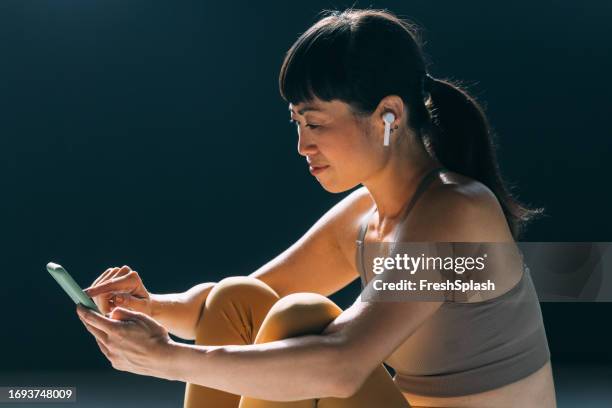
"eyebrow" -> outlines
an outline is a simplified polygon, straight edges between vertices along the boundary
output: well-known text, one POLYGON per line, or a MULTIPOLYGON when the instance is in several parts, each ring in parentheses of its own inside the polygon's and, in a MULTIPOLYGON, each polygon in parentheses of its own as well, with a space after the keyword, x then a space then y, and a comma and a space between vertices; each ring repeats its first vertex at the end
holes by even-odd
MULTIPOLYGON (((298 114, 303 115, 305 112, 310 111, 317 111, 322 112, 322 110, 311 106, 305 106, 304 108, 298 111, 298 114)), ((295 114, 294 110, 290 108, 289 109, 290 112, 295 114)))

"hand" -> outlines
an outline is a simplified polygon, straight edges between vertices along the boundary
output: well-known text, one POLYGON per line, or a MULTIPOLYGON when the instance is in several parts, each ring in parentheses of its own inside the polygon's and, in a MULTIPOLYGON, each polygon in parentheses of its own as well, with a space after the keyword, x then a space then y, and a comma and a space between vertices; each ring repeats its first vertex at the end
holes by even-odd
POLYGON ((152 312, 152 303, 150 294, 145 287, 137 272, 132 270, 129 266, 124 266, 120 268, 115 267, 108 269, 94 281, 92 285, 84 290, 87 295, 91 297, 102 313, 106 315, 116 307, 120 306, 127 309, 137 311, 151 316, 152 312))
POLYGON ((118 370, 173 380, 170 375, 171 361, 171 350, 176 343, 170 338, 166 329, 152 318, 140 312, 131 311, 121 307, 115 307, 108 318, 86 308, 79 304, 77 308, 77 314, 88 330, 95 338, 101 351, 111 363, 112 367, 118 370))

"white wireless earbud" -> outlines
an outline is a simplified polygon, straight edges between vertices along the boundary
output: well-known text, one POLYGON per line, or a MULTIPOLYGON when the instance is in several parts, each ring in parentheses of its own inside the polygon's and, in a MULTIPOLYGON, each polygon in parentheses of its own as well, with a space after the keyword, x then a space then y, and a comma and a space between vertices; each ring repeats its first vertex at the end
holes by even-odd
POLYGON ((383 116, 384 124, 385 122, 384 139, 384 146, 389 146, 389 142, 391 130, 391 125, 394 121, 395 119, 395 115, 391 112, 386 112, 383 116))

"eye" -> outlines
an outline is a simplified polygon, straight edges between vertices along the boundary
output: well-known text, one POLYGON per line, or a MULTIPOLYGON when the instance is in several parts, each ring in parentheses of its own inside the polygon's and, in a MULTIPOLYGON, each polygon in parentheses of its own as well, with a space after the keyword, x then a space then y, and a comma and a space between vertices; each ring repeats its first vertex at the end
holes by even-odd
MULTIPOLYGON (((315 129, 320 127, 320 125, 308 124, 304 125, 308 128, 315 129)), ((299 127, 299 122, 293 119, 290 119, 289 122, 294 124, 299 127)))

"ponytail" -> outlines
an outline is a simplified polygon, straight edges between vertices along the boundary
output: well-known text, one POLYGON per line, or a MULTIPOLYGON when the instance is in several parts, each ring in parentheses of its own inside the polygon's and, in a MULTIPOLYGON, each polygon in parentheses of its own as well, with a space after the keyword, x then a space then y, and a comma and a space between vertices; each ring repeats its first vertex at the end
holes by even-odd
POLYGON ((543 208, 529 208, 520 203, 508 190, 500 174, 492 132, 483 109, 475 99, 457 85, 447 80, 431 78, 429 84, 429 96, 424 105, 430 113, 430 120, 423 121, 422 128, 423 141, 430 154, 440 161, 447 169, 479 181, 488 187, 496 196, 499 201, 509 225, 512 235, 516 239, 520 236, 526 223, 543 213, 543 208))
POLYGON ((479 181, 488 187, 498 198, 514 238, 519 236, 522 225, 543 211, 542 209, 530 209, 522 205, 507 190, 500 176, 490 129, 482 109, 472 97, 449 81, 433 79, 425 74, 426 66, 417 26, 401 19, 386 10, 348 9, 344 11, 331 11, 300 36, 287 52, 279 76, 280 92, 284 99, 295 104, 317 98, 325 101, 340 100, 348 103, 355 112, 371 114, 386 95, 400 95, 410 112, 408 125, 420 134, 426 149, 448 169, 479 181), (392 54, 392 62, 387 62, 392 54))

